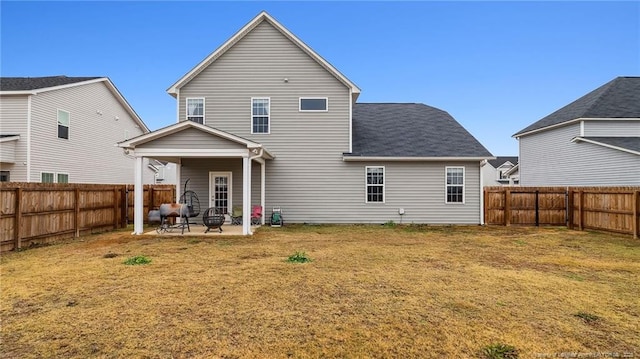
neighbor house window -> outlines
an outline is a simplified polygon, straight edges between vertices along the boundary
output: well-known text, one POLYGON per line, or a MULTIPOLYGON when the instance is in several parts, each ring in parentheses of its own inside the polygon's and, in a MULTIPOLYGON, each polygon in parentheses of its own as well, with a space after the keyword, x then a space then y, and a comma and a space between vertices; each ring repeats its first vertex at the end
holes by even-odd
POLYGON ((446 203, 464 203, 464 167, 446 167, 446 203))
POLYGON ((384 194, 385 190, 384 181, 385 167, 372 167, 366 166, 366 203, 384 203, 384 194))
POLYGON ((255 134, 262 133, 269 134, 270 110, 270 98, 252 98, 252 133, 255 134))
POLYGON ((10 180, 10 171, 0 171, 0 182, 9 182, 10 180))
POLYGON ((186 100, 187 116, 187 120, 193 121, 204 125, 204 98, 187 98, 186 100))
POLYGON ((54 173, 42 172, 41 175, 41 182, 44 183, 53 183, 55 182, 54 179, 55 178, 54 173))
POLYGON ((328 111, 328 98, 299 98, 299 111, 320 112, 324 112, 328 111))
POLYGON ((57 122, 58 134, 58 138, 68 139, 69 137, 69 128, 70 116, 69 112, 61 110, 57 110, 57 122))
POLYGON ((57 173, 57 183, 69 183, 69 175, 64 173, 57 173))

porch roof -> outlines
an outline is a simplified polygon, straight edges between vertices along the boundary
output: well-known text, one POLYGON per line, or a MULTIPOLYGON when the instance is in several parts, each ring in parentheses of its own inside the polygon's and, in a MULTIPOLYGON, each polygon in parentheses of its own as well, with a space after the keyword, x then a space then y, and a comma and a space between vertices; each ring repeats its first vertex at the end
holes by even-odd
POLYGON ((134 138, 119 142, 117 146, 126 150, 133 150, 136 155, 171 161, 181 157, 241 157, 245 156, 258 157, 266 159, 274 159, 273 155, 259 143, 241 137, 221 130, 191 121, 183 121, 134 138), (196 133, 200 139, 206 140, 194 144, 193 136, 179 136, 188 133, 196 133), (210 136, 211 141, 207 140, 210 136))

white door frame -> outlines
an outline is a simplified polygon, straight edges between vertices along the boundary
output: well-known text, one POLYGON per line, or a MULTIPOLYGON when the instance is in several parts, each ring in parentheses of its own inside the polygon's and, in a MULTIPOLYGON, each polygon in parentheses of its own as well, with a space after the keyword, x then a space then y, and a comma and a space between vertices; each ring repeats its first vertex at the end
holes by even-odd
POLYGON ((233 206, 232 195, 232 171, 209 171, 209 207, 214 207, 213 199, 214 193, 215 177, 228 177, 228 208, 227 206, 228 211, 232 211, 233 206))

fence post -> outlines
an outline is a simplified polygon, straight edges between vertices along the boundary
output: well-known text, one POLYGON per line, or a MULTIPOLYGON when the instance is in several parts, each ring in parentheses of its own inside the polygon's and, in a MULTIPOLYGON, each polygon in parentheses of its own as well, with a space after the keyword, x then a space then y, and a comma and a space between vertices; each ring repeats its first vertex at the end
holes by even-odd
POLYGON ((634 239, 638 239, 640 235, 640 227, 639 223, 640 219, 638 218, 640 210, 640 191, 636 190, 635 192, 634 190, 633 201, 633 233, 634 239))
POLYGON ((535 193, 535 224, 537 228, 539 225, 539 190, 536 190, 535 193))
POLYGON ((74 192, 74 224, 75 230, 74 237, 77 238, 80 236, 80 225, 79 221, 80 217, 80 190, 78 186, 76 185, 74 192))
POLYGON ((114 230, 118 228, 118 195, 119 191, 117 186, 114 186, 113 191, 113 205, 114 203, 113 212, 113 221, 114 230))
POLYGON ((18 187, 16 191, 16 196, 15 217, 15 221, 14 232, 15 238, 14 249, 21 249, 22 243, 21 223, 22 221, 22 187, 18 187))
POLYGON ((579 208, 578 229, 581 231, 585 230, 584 229, 583 223, 584 221, 584 209, 583 211, 584 203, 584 193, 582 190, 578 192, 579 198, 579 208))
POLYGON ((574 228, 573 219, 573 211, 574 193, 572 189, 568 189, 567 192, 567 201, 566 205, 567 215, 567 227, 568 229, 572 229, 574 228))
POLYGON ((510 226, 511 224, 511 209, 510 211, 511 203, 510 205, 511 197, 511 192, 508 188, 505 192, 505 199, 504 214, 505 226, 510 226))

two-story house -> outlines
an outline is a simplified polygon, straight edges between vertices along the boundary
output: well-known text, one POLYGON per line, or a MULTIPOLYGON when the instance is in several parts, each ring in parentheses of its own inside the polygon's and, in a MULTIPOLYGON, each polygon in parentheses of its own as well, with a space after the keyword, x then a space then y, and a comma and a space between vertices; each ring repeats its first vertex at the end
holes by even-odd
POLYGON ((513 135, 519 142, 519 168, 521 185, 530 186, 611 186, 640 185, 640 77, 618 77, 536 122, 513 135))
MULTIPOLYGON (((229 213, 232 207, 241 205, 243 209, 243 234, 250 234, 249 218, 252 205, 261 205, 268 216, 273 207, 280 207, 287 222, 326 223, 383 223, 389 221, 409 223, 477 224, 482 222, 481 176, 480 162, 493 156, 468 132, 446 112, 423 104, 407 103, 356 103, 361 90, 329 63, 269 15, 262 12, 168 89, 168 93, 177 99, 177 118, 175 124, 120 143, 122 148, 136 156, 136 187, 141 185, 140 173, 143 159, 148 157, 176 163, 179 184, 190 178, 189 189, 194 190, 205 204, 229 213)), ((135 233, 142 233, 142 197, 135 199, 135 233)))
MULTIPOLYGON (((109 79, 105 77, 79 77, 54 76, 50 77, 0 77, 0 172, 2 181, 22 182, 79 183, 133 183, 134 178, 132 168, 135 159, 113 144, 149 132, 148 128, 109 79)), ((144 183, 153 183, 153 170, 144 168, 144 183)))

